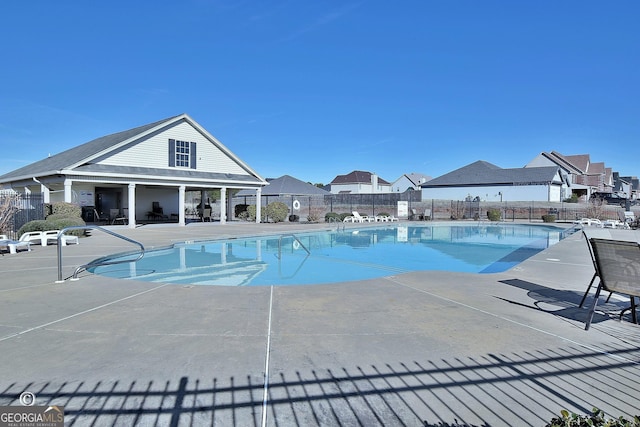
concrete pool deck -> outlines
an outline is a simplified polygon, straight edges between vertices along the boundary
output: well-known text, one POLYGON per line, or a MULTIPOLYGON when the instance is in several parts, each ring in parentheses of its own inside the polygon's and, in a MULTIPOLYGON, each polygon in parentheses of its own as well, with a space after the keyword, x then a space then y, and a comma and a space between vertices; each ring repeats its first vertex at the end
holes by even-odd
MULTIPOLYGON (((187 286, 117 280, 82 272, 80 280, 57 283, 57 247, 34 246, 32 251, 0 256, 0 406, 18 405, 21 392, 35 393, 38 405, 64 405, 66 425, 272 425, 354 425, 461 426, 544 425, 563 409, 583 414, 598 406, 610 417, 640 415, 640 327, 615 316, 629 301, 614 295, 608 304, 602 297, 590 331, 583 331, 587 308, 577 307, 594 271, 583 236, 577 233, 506 272, 486 275, 423 271, 370 280, 328 285, 276 287, 227 287, 187 286)), ((147 249, 186 241, 254 235, 268 235, 337 227, 327 225, 229 223, 144 226, 134 229, 114 225, 111 230, 143 243, 147 249)), ((135 249, 132 245, 96 230, 78 244, 63 247, 64 278, 69 277, 75 267, 105 255, 135 249)), ((640 240, 638 230, 607 230, 615 239, 640 240)))

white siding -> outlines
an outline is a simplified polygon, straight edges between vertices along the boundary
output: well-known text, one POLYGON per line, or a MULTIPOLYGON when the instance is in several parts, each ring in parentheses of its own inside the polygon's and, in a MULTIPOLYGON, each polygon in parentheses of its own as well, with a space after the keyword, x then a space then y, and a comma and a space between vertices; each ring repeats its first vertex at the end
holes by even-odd
POLYGON ((561 200, 561 188, 563 188, 559 185, 557 186, 551 186, 549 190, 549 201, 554 202, 560 202, 561 200))
POLYGON ((414 186, 412 182, 405 176, 402 177, 392 184, 391 191, 394 192, 403 192, 410 188, 414 188, 414 186))
POLYGON ((250 174, 236 162, 230 158, 213 143, 189 124, 185 122, 181 122, 171 128, 149 138, 140 141, 98 162, 99 164, 123 166, 158 168, 170 169, 169 160, 168 140, 172 139, 193 142, 197 144, 196 152, 197 156, 196 171, 248 175, 250 174))
MULTIPOLYGON (((348 191, 352 194, 369 194, 374 193, 373 188, 372 184, 366 183, 361 183, 357 184, 331 184, 331 193, 336 194, 341 192, 348 191)), ((387 193, 391 192, 391 186, 388 184, 379 184, 377 189, 375 193, 387 193)))
MULTIPOLYGON (((529 186, 498 186, 476 187, 422 188, 422 199, 464 200, 468 197, 474 198, 479 197, 481 201, 549 201, 550 191, 548 185, 533 185, 529 186)), ((557 190, 558 199, 553 201, 559 201, 559 189, 557 190)))

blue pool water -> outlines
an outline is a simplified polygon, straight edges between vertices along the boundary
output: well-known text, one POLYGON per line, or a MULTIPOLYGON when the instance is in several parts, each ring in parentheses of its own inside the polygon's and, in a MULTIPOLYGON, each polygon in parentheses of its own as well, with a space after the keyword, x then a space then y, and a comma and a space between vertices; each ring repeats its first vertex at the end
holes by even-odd
MULTIPOLYGON (((395 225, 377 228, 349 229, 280 236, 260 237, 178 244, 168 249, 149 251, 138 261, 115 265, 102 266, 90 269, 93 273, 116 278, 178 284, 239 286, 286 285, 299 285, 329 283, 368 279, 421 270, 440 270, 460 272, 489 273, 505 271, 562 239, 564 231, 556 227, 517 225, 463 225, 459 226, 437 225, 395 225)), ((133 254, 112 258, 108 261, 134 259, 133 254)))

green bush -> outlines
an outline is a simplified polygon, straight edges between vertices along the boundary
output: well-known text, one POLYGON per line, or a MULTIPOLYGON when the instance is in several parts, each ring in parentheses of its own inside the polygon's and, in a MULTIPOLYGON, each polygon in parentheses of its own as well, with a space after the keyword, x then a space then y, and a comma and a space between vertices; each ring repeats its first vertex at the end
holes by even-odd
MULTIPOLYGON (((67 217, 60 215, 54 215, 56 214, 48 216, 46 220, 35 220, 25 223, 18 231, 18 235, 28 232, 40 231, 59 230, 72 226, 83 226, 87 224, 79 217, 67 217)), ((73 230, 66 233, 70 235, 82 236, 85 234, 85 230, 73 230)))
POLYGON ((343 222, 346 217, 352 216, 352 214, 350 213, 340 213, 339 216, 341 222, 343 222))
POLYGON ((256 210, 257 210, 255 205, 251 205, 247 206, 246 210, 242 212, 238 215, 238 218, 243 219, 244 219, 251 222, 255 222, 256 218, 256 210))
POLYGON ((60 215, 66 217, 76 218, 81 218, 82 210, 80 206, 73 204, 65 202, 56 202, 52 204, 51 211, 51 215, 60 215))
POLYGON ((604 427, 640 427, 640 416, 634 416, 633 420, 628 420, 623 417, 622 416, 616 419, 605 419, 604 412, 594 407, 591 415, 580 415, 563 410, 561 412, 560 417, 553 418, 545 427, 579 427, 583 426, 604 427))
POLYGON ((74 218, 76 217, 71 217, 65 214, 51 214, 46 217, 46 221, 54 221, 69 218, 74 218))
MULTIPOLYGON (((87 224, 79 217, 58 217, 55 214, 51 216, 56 216, 56 218, 52 219, 47 218, 45 222, 50 224, 48 230, 60 230, 67 227, 74 226, 83 226, 87 224)), ((83 236, 86 230, 80 229, 78 230, 72 230, 66 233, 67 235, 83 236)))
POLYGON ((547 223, 551 223, 556 221, 556 215, 552 214, 544 214, 546 215, 542 215, 542 218, 543 222, 547 223))
POLYGON ((55 228, 47 228, 53 225, 45 220, 35 220, 25 223, 18 231, 19 236, 27 232, 46 231, 50 230, 55 228))
POLYGON ((298 222, 299 220, 299 216, 294 214, 290 215, 289 216, 289 222, 298 222))
POLYGON ((577 194, 573 194, 568 198, 564 199, 564 202, 567 203, 578 203, 579 199, 577 194))
POLYGON ((336 222, 341 221, 340 216, 338 213, 333 212, 329 212, 325 214, 325 222, 336 222))
POLYGON ((501 217, 501 213, 499 209, 489 209, 487 212, 487 216, 490 222, 491 221, 499 221, 501 217))
POLYGON ((288 206, 281 202, 274 202, 269 204, 264 208, 264 212, 267 217, 273 222, 283 222, 287 217, 289 210, 288 206))

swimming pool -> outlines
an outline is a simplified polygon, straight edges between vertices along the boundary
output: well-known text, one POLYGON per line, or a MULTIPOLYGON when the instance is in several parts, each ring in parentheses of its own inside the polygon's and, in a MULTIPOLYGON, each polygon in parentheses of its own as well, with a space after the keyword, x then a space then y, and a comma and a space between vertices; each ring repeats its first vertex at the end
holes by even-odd
MULTIPOLYGON (((479 273, 489 273, 505 271, 562 239, 565 231, 555 226, 501 225, 397 225, 372 228, 327 230, 320 232, 208 241, 178 244, 166 249, 147 251, 142 259, 122 264, 90 268, 91 273, 117 278, 178 284, 238 286, 297 285, 320 284, 368 279, 421 270, 438 270, 479 273)), ((135 255, 123 255, 101 259, 109 261, 133 259, 135 255)))

